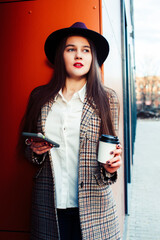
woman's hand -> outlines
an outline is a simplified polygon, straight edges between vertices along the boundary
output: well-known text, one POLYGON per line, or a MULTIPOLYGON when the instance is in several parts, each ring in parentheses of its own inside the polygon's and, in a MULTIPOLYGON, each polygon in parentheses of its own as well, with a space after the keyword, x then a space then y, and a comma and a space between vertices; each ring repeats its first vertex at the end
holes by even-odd
POLYGON ((116 148, 117 149, 110 153, 114 155, 114 157, 106 162, 106 164, 102 163, 102 165, 107 172, 112 173, 116 172, 120 167, 122 163, 121 157, 122 151, 122 147, 119 143, 116 147, 116 148))
POLYGON ((53 146, 53 145, 46 142, 32 142, 30 146, 30 147, 34 153, 38 154, 39 155, 43 154, 50 150, 53 146))

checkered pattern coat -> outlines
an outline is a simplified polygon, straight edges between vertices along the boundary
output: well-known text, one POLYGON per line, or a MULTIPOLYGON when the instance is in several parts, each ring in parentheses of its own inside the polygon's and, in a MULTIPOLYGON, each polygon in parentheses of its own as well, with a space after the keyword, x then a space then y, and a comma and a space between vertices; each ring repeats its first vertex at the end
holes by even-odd
MULTIPOLYGON (((97 160, 97 154, 99 134, 100 130, 101 120, 85 97, 81 120, 80 133, 79 165, 79 205, 80 221, 83 240, 116 240, 120 239, 120 234, 118 221, 116 212, 116 208, 111 189, 110 184, 116 181, 117 173, 114 174, 111 178, 107 178, 101 168, 97 160)), ((34 178, 34 186, 32 208, 31 240, 56 240, 60 239, 56 208, 55 207, 55 191, 54 168, 53 164, 52 164, 50 152, 41 157, 32 153, 29 147, 26 152, 29 159, 32 162, 39 165, 39 169, 37 174, 34 178)), ((115 94, 112 90, 108 91, 113 122, 116 130, 118 129, 118 107, 119 107, 117 98, 115 94)), ((45 122, 49 111, 54 101, 50 101, 44 105, 41 111, 41 117, 38 122, 38 132, 45 134, 45 122)))

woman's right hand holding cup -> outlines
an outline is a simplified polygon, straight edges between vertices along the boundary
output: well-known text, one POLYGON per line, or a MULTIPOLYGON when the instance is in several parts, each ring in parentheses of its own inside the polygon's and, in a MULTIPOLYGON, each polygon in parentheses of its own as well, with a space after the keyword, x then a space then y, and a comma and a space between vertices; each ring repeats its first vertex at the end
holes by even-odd
POLYGON ((114 173, 121 165, 122 159, 121 161, 122 147, 119 143, 119 140, 117 136, 114 136, 102 134, 100 138, 98 139, 100 140, 99 143, 98 160, 102 165, 105 169, 107 171, 110 173, 114 173))

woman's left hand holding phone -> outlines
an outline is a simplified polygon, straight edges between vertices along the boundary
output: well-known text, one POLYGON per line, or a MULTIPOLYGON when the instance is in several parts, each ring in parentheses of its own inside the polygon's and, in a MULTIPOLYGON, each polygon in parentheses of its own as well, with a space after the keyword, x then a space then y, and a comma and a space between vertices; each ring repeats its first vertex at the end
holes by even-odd
POLYGON ((32 150, 35 153, 39 155, 41 155, 45 153, 51 149, 53 147, 59 147, 59 144, 58 144, 47 138, 41 133, 36 133, 22 132, 22 136, 29 137, 25 139, 25 144, 29 146, 32 150))
POLYGON ((34 153, 38 154, 39 155, 43 154, 50 150, 53 146, 54 145, 47 143, 49 142, 36 142, 32 141, 30 147, 34 153))

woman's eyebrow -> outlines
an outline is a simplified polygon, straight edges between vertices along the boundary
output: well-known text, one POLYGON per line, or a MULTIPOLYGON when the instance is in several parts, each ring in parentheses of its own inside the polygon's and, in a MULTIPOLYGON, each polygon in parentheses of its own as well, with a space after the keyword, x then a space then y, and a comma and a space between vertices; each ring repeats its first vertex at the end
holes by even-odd
MULTIPOLYGON (((69 47, 73 47, 77 46, 73 44, 69 44, 65 46, 65 48, 69 47)), ((87 48, 91 48, 90 47, 89 45, 85 45, 81 47, 87 48)))
POLYGON ((76 45, 72 44, 69 44, 65 46, 65 48, 70 47, 74 47, 76 45))
POLYGON ((87 48, 85 47, 90 48, 90 46, 88 45, 86 45, 84 46, 83 47, 87 48))

